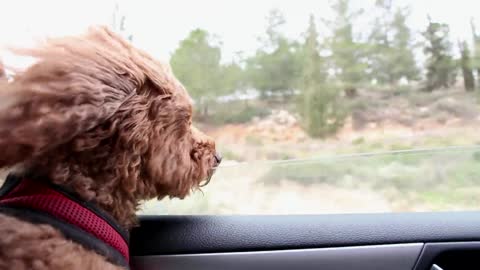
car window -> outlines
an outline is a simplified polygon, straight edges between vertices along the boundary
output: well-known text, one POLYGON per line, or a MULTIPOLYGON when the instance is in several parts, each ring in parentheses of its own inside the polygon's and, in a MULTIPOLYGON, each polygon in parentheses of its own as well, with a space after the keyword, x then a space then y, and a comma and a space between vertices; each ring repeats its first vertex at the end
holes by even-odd
POLYGON ((378 153, 330 156, 284 161, 271 161, 244 163, 229 162, 219 169, 209 185, 185 200, 150 201, 145 203, 142 214, 316 214, 339 213, 402 212, 472 210, 478 210, 480 189, 478 183, 480 176, 480 147, 450 147, 439 149, 403 150, 386 153, 378 153))
MULTIPOLYGON (((183 0, 170 2, 114 0, 98 1, 88 0, 71 2, 50 0, 33 2, 21 0, 9 3, 9 11, 0 17, 0 45, 29 46, 41 37, 80 33, 91 25, 106 24, 137 46, 170 65, 174 73, 182 82, 194 100, 194 125, 215 140, 223 161, 208 185, 196 191, 185 200, 171 199, 146 201, 142 206, 140 214, 313 214, 328 213, 478 210, 480 194, 480 105, 480 2, 465 0, 430 1, 424 0, 343 0, 315 1, 311 0, 225 1, 214 0, 194 1, 183 0)), ((11 67, 24 66, 32 61, 15 56, 0 48, 0 59, 11 67)))

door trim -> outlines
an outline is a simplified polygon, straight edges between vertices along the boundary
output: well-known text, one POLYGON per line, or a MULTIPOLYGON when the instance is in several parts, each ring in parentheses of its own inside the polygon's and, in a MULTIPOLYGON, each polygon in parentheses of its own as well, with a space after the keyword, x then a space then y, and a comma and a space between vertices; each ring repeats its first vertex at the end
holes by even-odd
POLYGON ((139 256, 133 257, 132 264, 134 270, 149 270, 156 269, 169 270, 192 269, 201 270, 222 269, 241 270, 248 269, 252 270, 269 269, 281 270, 294 269, 310 270, 316 269, 329 270, 348 269, 365 270, 369 269, 412 270, 423 247, 423 243, 408 243, 406 244, 378 245, 347 247, 306 249, 271 251, 243 252, 211 253, 198 254, 139 256))

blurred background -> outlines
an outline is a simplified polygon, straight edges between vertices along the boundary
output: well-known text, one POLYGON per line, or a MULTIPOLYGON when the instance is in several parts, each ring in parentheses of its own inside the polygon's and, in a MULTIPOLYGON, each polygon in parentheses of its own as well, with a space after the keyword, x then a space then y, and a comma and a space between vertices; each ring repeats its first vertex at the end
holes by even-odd
POLYGON ((89 25, 106 24, 134 44, 172 66, 174 72, 195 100, 195 124, 215 139, 225 159, 209 185, 186 200, 147 201, 140 212, 146 214, 298 214, 467 210, 480 210, 480 14, 480 2, 465 0, 430 1, 426 0, 341 0, 319 1, 308 0, 224 1, 219 0, 181 1, 24 1, 1 1, 0 23, 0 57, 8 67, 26 67, 32 60, 19 58, 9 53, 4 46, 32 46, 44 37, 83 33, 89 25))

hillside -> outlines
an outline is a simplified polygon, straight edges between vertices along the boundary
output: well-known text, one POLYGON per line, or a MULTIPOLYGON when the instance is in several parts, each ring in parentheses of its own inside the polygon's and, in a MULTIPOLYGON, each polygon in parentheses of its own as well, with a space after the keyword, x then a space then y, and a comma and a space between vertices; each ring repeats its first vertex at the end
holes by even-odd
POLYGON ((146 203, 142 213, 209 214, 313 214, 326 213, 432 211, 477 210, 480 203, 480 147, 469 147, 451 148, 451 146, 468 146, 480 144, 479 118, 480 111, 474 94, 451 90, 431 93, 407 92, 363 92, 351 102, 351 115, 343 128, 334 136, 324 139, 314 139, 306 135, 296 120, 294 112, 289 112, 281 107, 274 108, 273 114, 240 124, 228 124, 220 127, 202 126, 214 137, 226 160, 206 188, 183 201, 176 200, 146 203), (349 155, 353 153, 366 153, 394 151, 390 154, 368 155, 349 155), (419 152, 409 152, 408 149, 427 149, 419 152), (428 149, 445 147, 443 150, 428 149))
POLYGON ((457 90, 429 93, 409 91, 405 92, 371 91, 360 91, 359 96, 348 101, 351 111, 344 126, 336 135, 323 139, 310 138, 303 130, 294 111, 284 109, 288 106, 272 106, 271 114, 260 118, 255 117, 247 123, 235 124, 227 124, 220 126, 202 125, 203 129, 210 135, 214 137, 227 158, 239 161, 306 158, 343 153, 351 153, 408 149, 477 144, 480 140, 478 129, 480 122, 480 111, 475 94, 457 90))

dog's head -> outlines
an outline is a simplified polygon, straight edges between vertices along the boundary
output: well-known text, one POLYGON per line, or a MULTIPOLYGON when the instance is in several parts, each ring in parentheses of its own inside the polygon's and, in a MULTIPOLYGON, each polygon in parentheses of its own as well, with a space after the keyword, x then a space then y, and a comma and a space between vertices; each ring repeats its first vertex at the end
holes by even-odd
POLYGON ((126 209, 135 208, 140 200, 166 196, 183 198, 193 189, 208 181, 220 161, 213 140, 192 126, 192 101, 184 87, 174 76, 168 67, 158 62, 142 51, 135 48, 107 28, 93 28, 84 36, 48 40, 43 47, 31 50, 17 50, 18 53, 35 57, 38 61, 23 72, 18 74, 0 90, 0 168, 20 164, 30 170, 39 171, 57 183, 72 189, 86 199, 95 201, 118 216, 126 215, 126 209))

